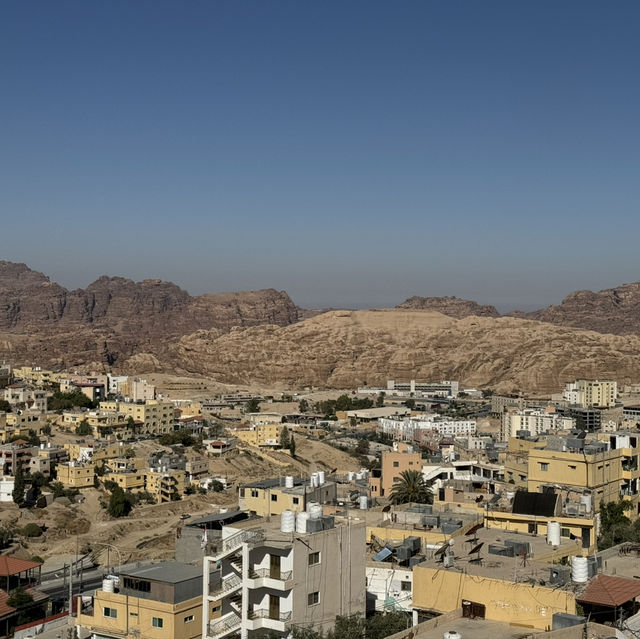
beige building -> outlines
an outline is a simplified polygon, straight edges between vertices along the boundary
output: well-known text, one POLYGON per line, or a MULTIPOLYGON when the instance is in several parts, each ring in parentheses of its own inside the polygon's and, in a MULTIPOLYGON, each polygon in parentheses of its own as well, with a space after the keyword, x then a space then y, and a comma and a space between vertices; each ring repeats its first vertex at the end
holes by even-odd
POLYGON ((116 594, 105 589, 95 591, 90 604, 83 604, 78 597, 77 636, 81 639, 98 636, 102 639, 195 639, 200 638, 202 626, 202 573, 200 568, 176 562, 166 562, 119 573, 119 590, 116 594))
POLYGON ((95 473, 93 464, 81 464, 73 462, 63 464, 59 464, 57 468, 57 479, 67 488, 75 488, 79 489, 93 487, 95 473))
POLYGON ((182 470, 170 469, 165 471, 151 470, 145 472, 145 487, 146 491, 153 495, 158 503, 168 502, 181 497, 184 493, 186 486, 186 473, 182 470))
POLYGON ((280 437, 283 427, 282 423, 267 423, 265 424, 260 424, 250 427, 242 427, 238 428, 233 431, 234 436, 240 440, 251 445, 261 447, 276 447, 280 445, 280 437))
POLYGON ((617 382, 612 380, 592 380, 580 379, 573 382, 566 383, 563 397, 567 402, 587 408, 593 407, 602 408, 610 408, 616 406, 617 396, 617 382))
POLYGON ((172 432, 175 425, 174 407, 172 403, 155 400, 148 400, 143 403, 137 402, 104 401, 99 404, 102 411, 123 414, 126 421, 130 417, 139 424, 132 431, 127 433, 128 437, 144 435, 158 436, 172 432))
MULTIPOLYGON (((280 516, 268 519, 250 520, 223 527, 220 549, 217 555, 204 557, 203 567, 204 581, 202 638, 207 639, 237 636, 248 639, 265 635, 287 637, 290 627, 311 626, 325 631, 334 626, 336 615, 365 614, 365 526, 363 521, 329 517, 314 520, 314 533, 300 526, 295 534, 283 531, 280 516), (209 605, 221 603, 220 619, 211 619, 207 613, 209 605), (209 578, 213 566, 220 566, 220 581, 209 578)), ((292 523, 287 520, 284 529, 292 523)))
POLYGON ((393 451, 386 452, 382 453, 381 469, 377 471, 374 470, 369 480, 369 488, 372 497, 389 497, 395 482, 400 480, 401 473, 410 470, 422 471, 422 457, 420 452, 414 452, 413 447, 405 443, 395 442, 393 451))
POLYGON ((518 431, 528 431, 531 438, 551 430, 568 431, 575 427, 575 420, 569 417, 556 413, 552 408, 544 411, 531 409, 525 409, 521 411, 510 410, 501 414, 501 424, 500 439, 506 442, 509 438, 517 436, 518 431))

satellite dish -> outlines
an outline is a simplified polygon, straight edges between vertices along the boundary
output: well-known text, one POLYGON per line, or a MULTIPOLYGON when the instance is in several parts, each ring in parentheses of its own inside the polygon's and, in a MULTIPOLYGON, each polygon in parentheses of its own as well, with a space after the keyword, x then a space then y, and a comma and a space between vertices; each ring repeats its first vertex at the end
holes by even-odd
POLYGON ((479 529, 483 527, 483 523, 481 522, 475 525, 465 533, 466 536, 470 536, 475 534, 479 529))
POLYGON ((391 504, 387 504, 389 505, 384 506, 382 510, 382 512, 389 512, 391 508, 391 504))
POLYGON ((480 542, 480 543, 470 550, 468 554, 471 555, 479 552, 483 546, 484 544, 484 542, 480 542))

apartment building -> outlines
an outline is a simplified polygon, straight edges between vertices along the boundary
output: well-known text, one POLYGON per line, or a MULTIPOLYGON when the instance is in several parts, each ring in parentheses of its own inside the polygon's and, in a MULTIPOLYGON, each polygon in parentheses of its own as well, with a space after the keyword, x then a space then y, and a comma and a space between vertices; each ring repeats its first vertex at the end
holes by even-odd
POLYGON ((186 474, 184 470, 174 469, 160 470, 162 469, 152 469, 145 472, 145 490, 154 496, 158 503, 163 503, 175 500, 184 494, 186 486, 186 474))
POLYGON ((9 443, 0 445, 0 458, 4 475, 14 475, 18 464, 21 463, 24 470, 27 471, 29 467, 31 457, 37 454, 37 447, 29 446, 25 440, 19 440, 9 443))
POLYGON ((264 424, 256 424, 255 426, 239 427, 233 431, 234 436, 238 439, 251 445, 259 447, 276 447, 280 445, 280 437, 283 427, 282 423, 268 423, 264 424))
POLYGON ((175 428, 175 418, 173 403, 156 400, 147 400, 143 402, 121 402, 116 400, 100 402, 100 411, 123 414, 126 422, 131 417, 136 424, 136 428, 130 428, 127 434, 131 437, 135 435, 142 436, 147 435, 158 436, 172 432, 175 428))
POLYGON ((59 464, 57 468, 57 480, 63 484, 66 488, 73 488, 82 489, 94 486, 95 468, 93 463, 83 464, 71 461, 64 464, 59 464))
POLYGON ((168 637, 176 639, 196 639, 201 636, 202 624, 202 573, 201 568, 177 562, 164 562, 120 573, 118 593, 108 579, 101 590, 96 590, 88 604, 85 597, 78 597, 78 614, 76 620, 77 639, 96 637, 103 639, 164 639, 168 637))
POLYGON ((404 419, 382 418, 378 420, 378 430, 391 436, 395 441, 421 441, 421 431, 438 433, 439 435, 452 436, 474 435, 476 431, 476 420, 456 420, 443 417, 436 414, 418 416, 404 419))
POLYGON ((531 438, 551 430, 569 431, 575 427, 575 420, 571 417, 560 414, 553 411, 545 411, 530 409, 525 409, 521 411, 507 411, 502 413, 501 418, 500 440, 505 441, 512 437, 516 437, 520 431, 527 431, 531 438))
POLYGON ((13 407, 14 412, 19 409, 25 409, 42 413, 46 413, 47 409, 47 393, 43 390, 30 388, 21 383, 16 383, 8 386, 3 390, 3 399, 9 403, 13 407))
POLYGON ((388 380, 385 391, 390 394, 416 394, 429 396, 446 397, 457 397, 459 390, 459 381, 422 382, 411 379, 409 382, 398 382, 394 380, 388 380))
POLYGON ((118 393, 130 399, 134 402, 142 402, 156 399, 156 389, 154 385, 148 383, 146 380, 137 378, 126 378, 123 382, 118 385, 118 393))
POLYGON ((293 626, 313 626, 324 631, 334 626, 336 615, 365 614, 365 525, 362 521, 328 517, 307 520, 308 513, 285 513, 283 517, 245 521, 223 527, 219 553, 213 556, 205 556, 203 564, 204 583, 202 639, 221 639, 225 637, 249 639, 266 635, 286 637, 293 626), (209 619, 209 604, 221 603, 219 619, 209 619), (212 566, 220 565, 220 580, 209 579, 212 566))
POLYGON ((286 510, 296 512, 306 511, 308 503, 335 504, 337 497, 337 485, 333 482, 325 482, 323 472, 321 477, 317 479, 318 483, 299 478, 289 477, 259 481, 245 485, 239 488, 239 504, 241 509, 262 516, 279 515, 286 510))
POLYGON ((415 470, 421 472, 422 468, 422 457, 420 452, 414 452, 413 447, 407 444, 399 442, 394 442, 394 451, 384 452, 381 456, 381 469, 373 470, 369 480, 369 489, 371 497, 389 497, 395 482, 400 480, 401 473, 408 470, 415 470))
POLYGON ((617 382, 612 380, 594 380, 580 379, 573 382, 569 382, 565 384, 565 388, 563 393, 563 397, 568 403, 586 408, 594 407, 603 408, 609 408, 615 406, 617 401, 617 382))
POLYGON ((51 370, 45 369, 39 367, 21 366, 23 367, 13 368, 13 374, 14 378, 40 387, 47 386, 58 383, 59 379, 66 375, 63 373, 57 373, 51 370))

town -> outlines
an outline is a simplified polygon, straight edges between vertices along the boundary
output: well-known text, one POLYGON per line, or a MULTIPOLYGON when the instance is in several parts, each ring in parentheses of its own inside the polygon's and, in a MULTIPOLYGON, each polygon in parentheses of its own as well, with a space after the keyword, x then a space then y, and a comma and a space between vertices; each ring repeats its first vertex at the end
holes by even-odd
POLYGON ((334 391, 306 387, 293 392, 262 392, 240 387, 212 395, 205 379, 82 373, 6 364, 0 367, 0 503, 2 553, 0 635, 20 637, 133 637, 228 638, 283 637, 389 637, 609 637, 616 629, 630 637, 640 629, 638 561, 640 553, 640 385, 619 387, 615 380, 571 380, 549 397, 497 393, 446 380, 388 380, 386 384, 334 391))

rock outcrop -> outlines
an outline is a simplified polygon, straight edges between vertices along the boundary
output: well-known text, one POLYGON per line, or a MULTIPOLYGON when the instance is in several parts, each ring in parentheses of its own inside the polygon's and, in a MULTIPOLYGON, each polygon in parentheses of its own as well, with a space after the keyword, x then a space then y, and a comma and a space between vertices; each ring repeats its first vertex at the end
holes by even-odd
POLYGON ((576 291, 567 296, 560 305, 556 305, 530 313, 514 312, 512 316, 534 319, 558 325, 577 327, 600 332, 621 335, 640 334, 640 282, 638 282, 596 292, 586 290, 576 291))
POLYGON ((427 310, 435 311, 457 319, 461 319, 469 316, 492 317, 498 317, 500 314, 495 307, 488 305, 481 305, 474 301, 461 299, 454 297, 428 297, 412 296, 395 308, 402 309, 427 310))
POLYGON ((467 384, 493 388, 500 391, 557 392, 567 380, 583 377, 612 377, 623 383, 640 381, 640 338, 612 336, 521 319, 468 317, 459 321, 431 311, 383 310, 379 311, 335 311, 284 327, 264 326, 233 330, 228 333, 203 331, 181 338, 170 350, 169 356, 178 370, 187 373, 201 373, 222 382, 242 384, 252 383, 293 388, 308 386, 350 388, 364 384, 384 384, 387 379, 458 379, 467 384))

